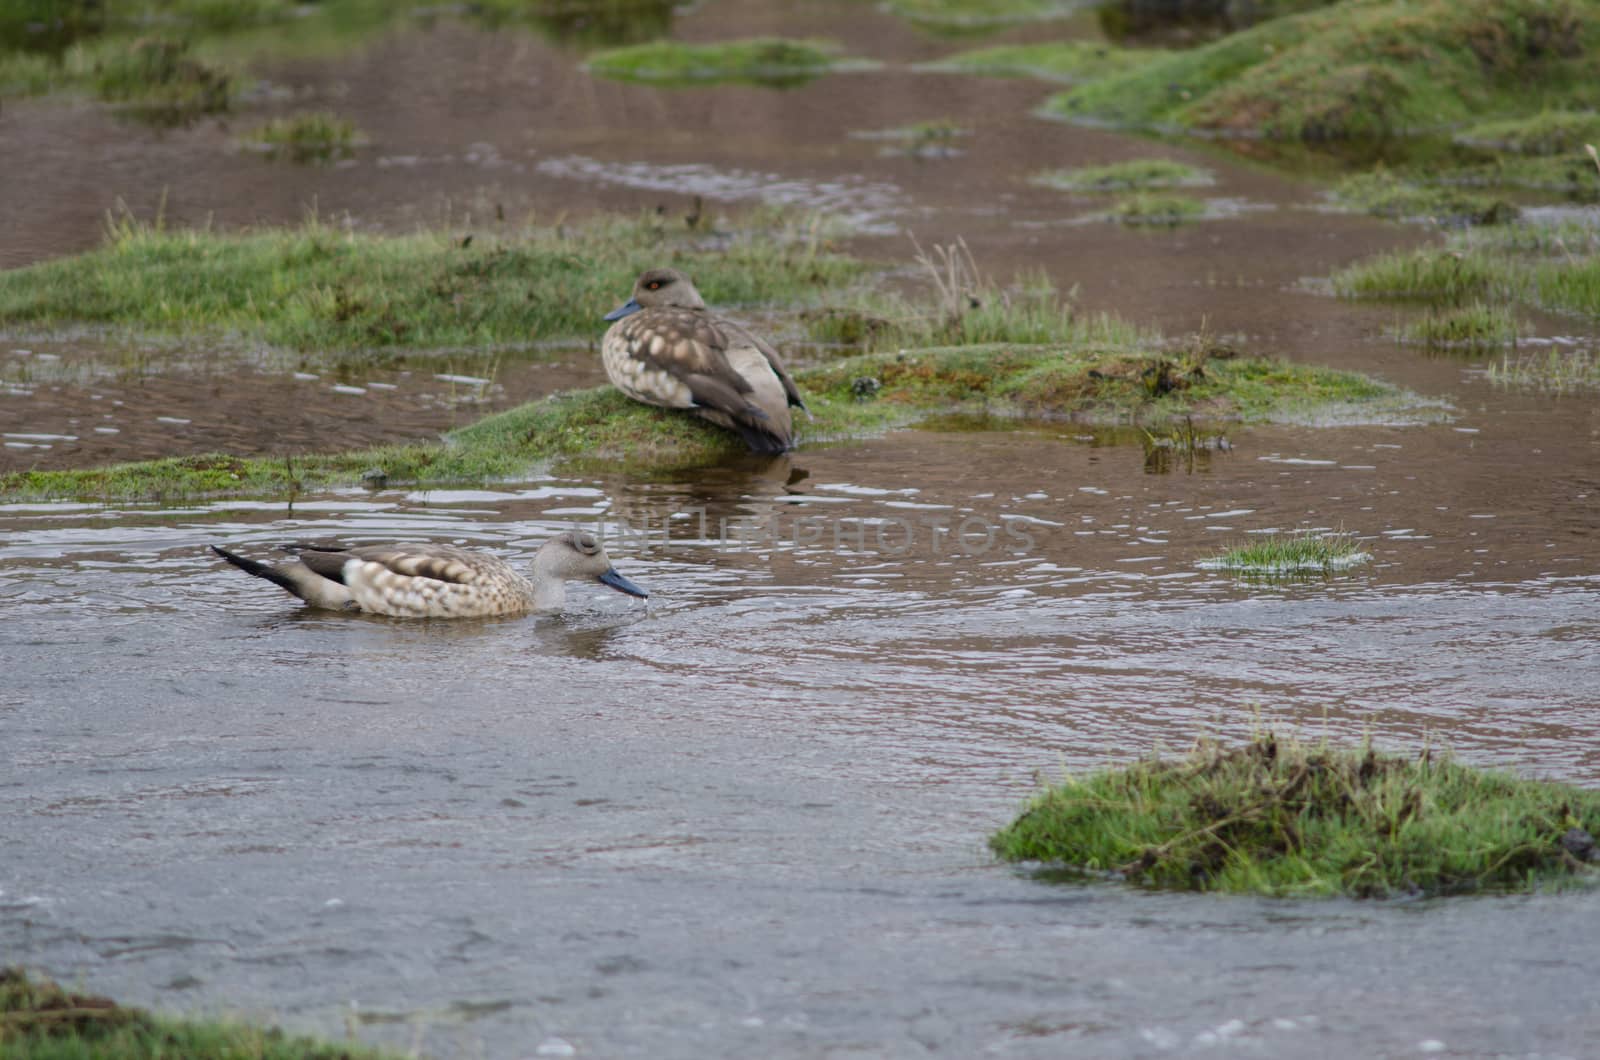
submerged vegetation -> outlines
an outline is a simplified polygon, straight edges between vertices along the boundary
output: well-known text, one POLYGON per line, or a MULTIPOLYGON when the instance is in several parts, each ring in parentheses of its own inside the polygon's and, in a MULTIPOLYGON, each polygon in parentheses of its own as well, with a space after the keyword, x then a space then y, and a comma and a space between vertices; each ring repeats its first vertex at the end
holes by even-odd
POLYGON ((376 1060, 393 1055, 345 1043, 325 1043, 268 1029, 227 1022, 183 1020, 154 1016, 143 1010, 119 1005, 107 998, 70 991, 45 978, 29 976, 20 968, 0 969, 0 1054, 11 1060, 160 1060, 177 1056, 190 1060, 226 1060, 249 1057, 253 1060, 376 1060))
POLYGON ((1104 165, 1046 171, 1035 176, 1032 182, 1071 191, 1102 192, 1138 189, 1207 186, 1215 181, 1207 170, 1173 160, 1160 158, 1145 158, 1104 165))
POLYGON ((1258 535, 1249 541, 1228 548, 1220 555, 1199 564, 1202 568, 1265 577, 1336 573, 1366 562, 1371 558, 1347 532, 1331 533, 1275 533, 1258 535))
POLYGON ((0 326, 102 324, 177 335, 230 332, 292 349, 347 352, 375 347, 491 345, 590 337, 604 330, 603 318, 645 268, 669 264, 687 271, 713 304, 738 306, 792 299, 839 284, 863 270, 859 262, 829 250, 817 231, 779 220, 731 233, 708 233, 652 217, 598 220, 580 225, 458 233, 427 231, 401 236, 365 235, 313 220, 297 227, 231 234, 205 230, 172 231, 125 217, 112 221, 105 246, 93 252, 0 273, 0 326))
POLYGON ((1052 862, 1086 875, 1114 874, 1150 887, 1285 896, 1346 895, 1371 898, 1505 891, 1524 892, 1594 880, 1597 871, 1594 833, 1600 830, 1600 792, 1477 769, 1428 750, 1411 758, 1381 754, 1369 747, 1343 749, 1267 734, 1235 749, 1204 741, 1181 759, 1154 758, 1067 779, 1039 794, 1018 818, 991 838, 992 849, 1005 860, 1052 862))
POLYGON ((349 156, 356 145, 364 140, 353 122, 326 111, 316 111, 274 119, 246 133, 243 138, 246 143, 273 157, 285 157, 296 162, 328 161, 349 156))
POLYGON ((1294 139, 1319 140, 1395 136, 1535 109, 1584 105, 1600 75, 1600 5, 1594 0, 1349 0, 1332 6, 1268 21, 1194 50, 1173 53, 1130 72, 1108 76, 1054 97, 1046 106, 1047 114, 1144 126, 1173 126, 1294 139))
POLYGON ((694 44, 665 40, 594 53, 588 60, 588 68, 598 76, 668 85, 685 85, 735 81, 783 86, 802 83, 828 72, 837 65, 837 47, 829 42, 759 38, 703 44, 694 44))

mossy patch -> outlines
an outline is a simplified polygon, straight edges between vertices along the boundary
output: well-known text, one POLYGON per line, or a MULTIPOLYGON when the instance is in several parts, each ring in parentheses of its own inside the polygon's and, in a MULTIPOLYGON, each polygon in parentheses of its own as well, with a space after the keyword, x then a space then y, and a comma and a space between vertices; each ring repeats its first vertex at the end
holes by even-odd
POLYGON ((1152 49, 1126 49, 1107 44, 1081 41, 1055 41, 1033 44, 996 46, 957 53, 940 60, 920 65, 917 69, 930 72, 965 73, 984 76, 1009 77, 1029 77, 1069 83, 1079 83, 1139 68, 1162 56, 1164 52, 1152 49))
POLYGON ((593 53, 588 60, 588 68, 595 74, 616 79, 664 85, 691 85, 733 81, 780 86, 802 84, 831 70, 838 64, 837 47, 829 42, 775 38, 758 38, 705 44, 693 44, 676 41, 661 41, 593 53))
POLYGON ((1370 898, 1552 889, 1596 879, 1594 834, 1600 831, 1600 792, 1465 766, 1446 755, 1427 752, 1411 757, 1381 754, 1369 747, 1342 749, 1267 734, 1235 749, 1204 741, 1181 759, 1153 758, 1068 779, 1040 793, 1017 819, 990 839, 992 849, 1005 860, 1051 862, 1088 877, 1112 874, 1149 887, 1298 897, 1342 895, 1370 898))
POLYGON ((326 162, 350 156, 356 146, 367 141, 353 122, 327 111, 314 111, 273 119, 247 132, 242 138, 245 144, 272 158, 283 157, 295 162, 326 162))
MULTIPOLYGON (((1392 407, 1412 400, 1401 390, 1352 373, 1271 360, 1190 361, 1088 343, 1078 346, 971 346, 849 357, 794 373, 816 418, 799 418, 796 429, 802 445, 859 438, 955 411, 995 416, 1076 418, 1091 422, 1158 422, 1177 417, 1250 422, 1307 419, 1308 410, 1326 405, 1370 407, 1386 420, 1392 407)), ((705 464, 743 451, 737 436, 684 413, 642 405, 607 387, 552 396, 485 419, 435 444, 424 443, 339 454, 249 458, 218 455, 151 461, 81 471, 21 472, 0 475, 0 499, 59 497, 173 500, 220 494, 291 494, 315 488, 368 482, 407 483, 477 482, 514 477, 545 465, 574 470, 660 469, 705 464)))
POLYGON ((1054 97, 1046 106, 1047 114, 1142 126, 1172 126, 1307 140, 1374 138, 1445 128, 1488 117, 1583 104, 1600 72, 1600 5, 1594 0, 1367 0, 1275 19, 1192 51, 1178 52, 1129 73, 1109 76, 1054 97))
POLYGON ((292 1037, 279 1030, 215 1021, 188 1021, 154 1016, 143 1010, 120 1005, 107 998, 70 991, 43 977, 31 977, 18 967, 0 971, 0 1052, 9 1060, 156 1060, 172 1057, 207 1060, 248 1057, 254 1060, 377 1060, 398 1055, 344 1043, 325 1043, 302 1037, 292 1037))
POLYGON ((1104 192, 1163 188, 1208 186, 1214 183, 1214 177, 1209 171, 1174 160, 1159 158, 1144 158, 1109 164, 1047 171, 1034 176, 1031 182, 1070 191, 1087 192, 1104 192))
POLYGON ((174 335, 233 333, 282 347, 326 353, 388 347, 462 347, 595 337, 604 330, 603 316, 626 296, 640 271, 669 264, 690 274, 706 297, 718 306, 746 306, 818 295, 863 271, 862 263, 831 250, 819 235, 782 220, 716 234, 653 217, 601 218, 576 226, 514 228, 496 225, 395 236, 364 235, 317 222, 236 234, 190 230, 180 231, 124 220, 113 223, 106 244, 96 251, 0 273, 0 327, 101 324, 174 335))

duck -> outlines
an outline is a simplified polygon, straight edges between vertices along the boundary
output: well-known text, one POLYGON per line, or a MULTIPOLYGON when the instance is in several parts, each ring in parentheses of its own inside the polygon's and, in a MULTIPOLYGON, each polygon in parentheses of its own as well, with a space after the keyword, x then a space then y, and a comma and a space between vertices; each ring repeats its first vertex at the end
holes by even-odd
POLYGON ((273 582, 312 607, 411 618, 458 618, 500 616, 561 609, 566 599, 565 581, 590 578, 630 596, 647 599, 649 593, 616 571, 596 535, 574 529, 556 535, 542 545, 532 561, 532 578, 522 576, 511 564, 494 555, 439 543, 362 545, 355 547, 302 543, 289 546, 297 559, 277 566, 255 561, 216 545, 209 546, 220 558, 249 574, 273 582))
POLYGON ((690 277, 674 268, 653 268, 639 275, 629 300, 603 318, 611 324, 602 341, 602 358, 609 380, 626 395, 645 404, 692 411, 704 419, 738 433, 754 453, 777 454, 794 448, 791 407, 810 413, 776 349, 737 323, 711 315, 690 277))

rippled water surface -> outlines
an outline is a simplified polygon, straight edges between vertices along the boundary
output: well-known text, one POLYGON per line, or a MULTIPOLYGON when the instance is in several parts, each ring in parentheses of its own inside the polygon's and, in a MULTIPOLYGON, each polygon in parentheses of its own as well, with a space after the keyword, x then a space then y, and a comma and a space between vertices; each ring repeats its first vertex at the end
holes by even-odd
MULTIPOLYGON (((205 125, 155 136, 86 107, 6 103, 0 137, 28 141, 65 196, 7 187, 0 248, 13 265, 88 245, 105 196, 166 189, 177 220, 293 220, 309 196, 375 227, 401 227, 450 199, 553 211, 782 197, 859 213, 863 248, 903 260, 907 229, 926 239, 966 235, 986 267, 1042 266, 1092 308, 1180 331, 1205 326, 1248 349, 1375 372, 1448 411, 1442 424, 1256 427, 1191 463, 1147 452, 1136 437, 1053 423, 964 432, 922 431, 662 477, 545 478, 482 489, 356 492, 173 508, 41 504, 0 507, 0 954, 124 1000, 174 1011, 235 1014, 447 1056, 1401 1056, 1600 1055, 1596 894, 1381 904, 1221 899, 1047 883, 990 860, 983 839, 1012 815, 1039 778, 1266 723, 1395 747, 1444 742, 1469 761, 1600 785, 1599 421, 1592 400, 1493 386, 1480 359, 1427 358, 1381 338, 1401 311, 1340 303, 1298 285, 1357 256, 1424 238, 1414 230, 1308 210, 1316 189, 1217 157, 1220 192, 1274 207, 1163 234, 1061 224, 1063 197, 1013 178, 1032 169, 1188 150, 1028 119, 1042 86, 909 74, 899 64, 950 49, 866 10, 845 34, 827 5, 705 3, 678 18, 683 36, 829 32, 889 66, 782 93, 740 88, 674 93, 583 79, 572 55, 534 38, 444 22, 385 35, 351 56, 286 63, 275 78, 338 96, 377 146, 348 169, 296 172, 220 150, 227 132, 205 125), (524 561, 552 531, 576 523, 604 530, 619 569, 653 592, 649 604, 584 586, 561 615, 445 624, 319 614, 212 557, 211 542, 261 557, 292 538, 457 540, 524 561), (1253 584, 1199 568, 1200 561, 1255 531, 1342 527, 1375 559, 1336 579, 1253 584), (979 122, 956 159, 893 158, 851 133, 944 116, 979 122)), ((226 359, 132 346, 109 360, 82 354, 86 340, 11 336, 0 347, 5 466, 252 443, 247 408, 292 439, 419 437, 502 403, 595 377, 583 354, 504 356, 490 367, 409 363, 355 379, 245 351, 226 359)), ((1572 321, 1539 321, 1544 337, 1578 331, 1572 321)))

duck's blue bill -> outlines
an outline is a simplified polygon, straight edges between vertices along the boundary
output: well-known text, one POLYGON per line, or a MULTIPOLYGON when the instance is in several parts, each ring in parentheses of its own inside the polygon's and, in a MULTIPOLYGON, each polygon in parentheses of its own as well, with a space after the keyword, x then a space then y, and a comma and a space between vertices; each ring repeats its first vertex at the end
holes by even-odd
POLYGON ((629 301, 606 315, 603 319, 606 321, 615 321, 637 312, 643 308, 636 300, 630 299, 629 301))
POLYGON ((597 577, 600 582, 618 591, 641 598, 648 598, 649 593, 619 573, 614 568, 610 568, 605 572, 597 577))

